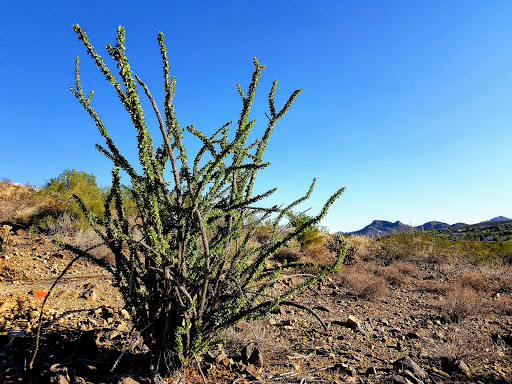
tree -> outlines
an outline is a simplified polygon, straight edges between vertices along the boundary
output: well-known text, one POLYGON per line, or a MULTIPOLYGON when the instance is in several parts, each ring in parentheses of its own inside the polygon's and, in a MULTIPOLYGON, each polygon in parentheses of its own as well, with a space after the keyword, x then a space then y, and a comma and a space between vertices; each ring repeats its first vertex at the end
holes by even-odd
POLYGON ((247 92, 237 85, 243 104, 232 141, 228 137, 229 121, 209 136, 190 125, 185 129, 203 143, 190 164, 183 140, 184 129, 178 125, 173 104, 175 77, 170 78, 168 58, 163 33, 157 34, 163 63, 164 97, 164 112, 163 116, 147 86, 137 75, 133 75, 125 53, 125 29, 118 26, 116 46, 107 45, 108 54, 117 62, 121 82, 113 75, 88 39, 84 30, 78 25, 73 25, 74 30, 98 68, 115 89, 137 132, 139 160, 143 171, 138 174, 117 148, 100 118, 91 105, 93 93, 85 94, 80 81, 78 56, 75 65, 75 87, 71 91, 91 117, 106 142, 106 147, 97 144, 96 148, 113 162, 112 177, 113 184, 106 198, 103 217, 94 214, 75 196, 90 223, 116 257, 113 267, 84 251, 60 241, 60 245, 106 268, 114 277, 137 329, 143 337, 150 350, 150 368, 154 378, 179 367, 218 342, 221 332, 240 321, 262 318, 278 305, 294 305, 288 298, 294 293, 318 280, 326 273, 336 271, 341 267, 346 249, 340 251, 336 262, 333 266, 316 265, 322 272, 316 276, 310 276, 280 295, 268 296, 267 290, 285 270, 303 267, 305 263, 292 263, 270 267, 267 261, 284 244, 321 220, 332 204, 345 189, 340 189, 329 198, 318 215, 311 218, 284 237, 277 236, 279 222, 298 204, 310 197, 315 183, 314 179, 306 195, 286 206, 261 207, 256 204, 274 192, 276 188, 254 196, 253 189, 258 171, 269 165, 262 160, 267 143, 276 123, 284 116, 301 90, 294 91, 280 110, 273 104, 277 81, 273 82, 268 97, 269 108, 267 127, 260 138, 248 144, 248 136, 255 123, 255 119, 249 120, 249 113, 263 66, 254 57, 254 71, 247 92), (135 241, 125 210, 119 172, 122 168, 131 179, 131 192, 139 211, 142 240, 135 241), (139 99, 137 82, 149 99, 158 120, 163 142, 155 151, 147 126, 139 99), (271 216, 275 215, 272 239, 259 247, 249 246, 249 240, 259 224, 271 216), (254 212, 262 213, 258 220, 248 223, 247 218, 254 212), (171 183, 164 180, 166 172, 173 176, 171 183))
POLYGON ((47 182, 43 189, 56 197, 60 203, 67 207, 67 212, 76 220, 79 227, 84 227, 89 224, 83 215, 82 211, 78 205, 72 200, 68 206, 69 199, 74 195, 78 195, 82 201, 90 211, 97 215, 101 215, 104 203, 103 193, 100 187, 97 185, 95 176, 82 171, 77 171, 74 169, 66 169, 58 176, 47 182))

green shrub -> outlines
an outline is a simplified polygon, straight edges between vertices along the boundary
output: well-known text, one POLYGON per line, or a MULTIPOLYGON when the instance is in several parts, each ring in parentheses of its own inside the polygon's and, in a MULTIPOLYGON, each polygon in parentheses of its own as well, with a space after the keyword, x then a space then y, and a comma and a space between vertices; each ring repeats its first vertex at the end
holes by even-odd
MULTIPOLYGON (((43 190, 55 197, 57 201, 65 207, 65 211, 73 218, 78 229, 82 229, 88 227, 88 222, 79 206, 75 200, 70 198, 74 195, 79 196, 81 200, 89 211, 98 216, 102 216, 104 203, 104 193, 97 184, 95 176, 82 171, 77 171, 74 169, 67 169, 58 176, 52 179, 44 186, 43 190)), ((54 217, 54 224, 57 225, 57 217, 54 217)))
POLYGON ((314 181, 305 196, 285 206, 263 207, 257 203, 274 192, 275 188, 258 195, 252 195, 257 172, 268 165, 261 160, 276 122, 282 118, 301 91, 295 90, 281 109, 276 109, 274 102, 277 81, 273 82, 268 98, 269 109, 267 126, 262 136, 252 143, 247 143, 249 134, 256 121, 248 118, 261 72, 265 68, 254 58, 254 71, 247 92, 237 85, 242 102, 242 109, 232 140, 228 139, 229 122, 209 136, 189 125, 186 130, 204 144, 190 163, 183 139, 184 129, 180 128, 175 116, 173 102, 175 78, 169 78, 169 66, 163 34, 158 35, 164 70, 164 116, 160 114, 158 107, 147 87, 138 76, 133 77, 125 52, 123 27, 118 28, 116 46, 107 46, 108 53, 117 63, 122 82, 117 81, 89 41, 84 31, 76 24, 74 30, 99 69, 115 89, 122 104, 129 113, 137 132, 139 161, 142 166, 142 173, 137 172, 119 151, 91 104, 92 93, 84 94, 79 76, 77 59, 75 69, 76 86, 70 90, 93 119, 108 147, 97 145, 97 149, 114 163, 112 187, 107 195, 103 215, 97 215, 90 211, 77 195, 73 195, 92 226, 114 255, 115 262, 112 266, 84 251, 60 241, 60 245, 103 266, 114 276, 135 325, 143 337, 150 351, 150 368, 155 378, 187 363, 189 359, 216 344, 222 331, 243 320, 254 320, 263 317, 278 305, 294 305, 286 298, 316 281, 325 273, 337 271, 341 266, 347 248, 340 250, 335 264, 330 267, 311 263, 321 271, 318 276, 305 276, 303 280, 279 293, 268 290, 285 270, 305 267, 301 262, 270 266, 268 259, 290 240, 303 234, 308 228, 317 224, 345 188, 340 189, 327 201, 319 214, 306 220, 283 237, 278 237, 279 221, 313 193, 314 181), (141 240, 135 241, 127 216, 120 182, 119 167, 131 177, 131 190, 140 218, 141 240), (135 81, 143 88, 153 107, 163 139, 162 145, 155 150, 147 128, 135 81), (274 214, 271 240, 258 247, 248 245, 258 225, 274 214), (247 226, 247 219, 254 212, 261 212, 261 218, 247 226), (171 183, 165 181, 166 165, 170 165, 171 183))
MULTIPOLYGON (((305 229, 297 238, 300 243, 302 247, 310 245, 320 244, 324 241, 324 237, 318 223, 308 225, 305 229)), ((290 222, 291 227, 299 228, 305 225, 306 223, 311 222, 312 217, 307 215, 303 213, 299 214, 296 214, 290 211, 287 216, 290 222)))

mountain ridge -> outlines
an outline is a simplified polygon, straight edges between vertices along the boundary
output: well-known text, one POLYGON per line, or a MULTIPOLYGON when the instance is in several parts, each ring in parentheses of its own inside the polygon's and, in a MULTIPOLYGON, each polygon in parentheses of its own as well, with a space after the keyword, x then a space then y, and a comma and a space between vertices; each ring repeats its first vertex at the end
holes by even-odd
POLYGON ((498 216, 491 219, 473 224, 468 224, 460 222, 450 224, 434 220, 415 227, 405 224, 398 220, 396 222, 392 222, 384 220, 373 220, 370 224, 359 230, 347 232, 340 232, 347 235, 361 235, 373 237, 379 237, 387 235, 394 232, 415 229, 428 230, 432 229, 436 230, 440 230, 448 228, 458 228, 471 225, 475 225, 487 223, 495 223, 503 221, 507 221, 512 219, 504 216, 498 216))

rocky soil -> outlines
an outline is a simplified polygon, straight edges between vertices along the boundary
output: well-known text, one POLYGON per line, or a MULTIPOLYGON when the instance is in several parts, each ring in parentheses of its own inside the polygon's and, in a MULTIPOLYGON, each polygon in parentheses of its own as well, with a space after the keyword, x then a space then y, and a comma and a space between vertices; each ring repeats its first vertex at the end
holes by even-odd
MULTIPOLYGON (((244 383, 248 382, 291 383, 512 383, 512 311, 511 286, 504 284, 508 277, 495 271, 465 270, 461 267, 423 263, 402 264, 400 268, 370 260, 342 269, 339 275, 328 278, 294 297, 294 301, 315 313, 316 317, 307 310, 286 305, 259 322, 239 324, 226 334, 226 343, 202 357, 196 363, 162 381, 170 383, 244 383)), ((17 245, 0 255, 0 383, 59 383, 150 383, 143 370, 146 348, 143 341, 131 326, 129 315, 123 308, 122 299, 103 270, 82 260, 76 262, 52 291, 42 313, 40 342, 32 370, 30 364, 35 348, 41 305, 54 280, 74 257, 62 251, 48 237, 31 235, 20 231, 14 236, 17 245)), ((298 276, 288 276, 272 288, 281 291, 298 276)))

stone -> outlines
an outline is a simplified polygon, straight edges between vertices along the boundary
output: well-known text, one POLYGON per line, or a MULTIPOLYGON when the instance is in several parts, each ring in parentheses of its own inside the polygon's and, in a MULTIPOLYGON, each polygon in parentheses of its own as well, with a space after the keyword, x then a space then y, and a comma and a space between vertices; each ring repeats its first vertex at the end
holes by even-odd
POLYGON ((245 322, 241 322, 235 325, 235 331, 240 333, 241 332, 247 331, 249 329, 249 325, 245 322))
POLYGON ((6 300, 4 301, 0 301, 0 312, 2 312, 10 310, 18 304, 12 301, 6 300))
POLYGON ((251 364, 257 367, 262 367, 263 365, 263 357, 261 352, 254 343, 250 343, 250 344, 244 347, 241 354, 242 362, 247 365, 251 364))
POLYGON ((353 329, 360 329, 361 327, 361 323, 359 319, 354 316, 350 315, 345 322, 346 326, 353 329))
POLYGON ((123 317, 124 320, 130 320, 130 315, 127 310, 123 308, 120 312, 122 317, 123 317))
POLYGON ((254 378, 258 379, 259 375, 259 371, 258 370, 254 365, 250 364, 246 366, 246 372, 254 378))
POLYGON ((126 377, 124 378, 117 383, 119 384, 139 384, 139 382, 135 380, 130 377, 126 377))
POLYGON ((82 298, 83 298, 89 301, 95 301, 98 299, 98 295, 95 289, 91 288, 89 288, 82 294, 82 298))
POLYGON ((228 358, 228 357, 222 350, 216 357, 215 359, 216 363, 221 363, 224 359, 228 358))
POLYGON ((391 383, 396 384, 411 384, 413 383, 404 377, 399 375, 393 375, 391 379, 391 383))
POLYGON ((377 369, 374 367, 372 366, 367 368, 366 373, 368 375, 376 375, 377 373, 377 369))
POLYGON ((57 297, 55 298, 63 298, 67 296, 68 292, 65 290, 61 290, 57 292, 55 296, 57 297))
POLYGON ((416 332, 410 331, 412 332, 409 332, 404 336, 408 339, 419 339, 421 338, 419 334, 416 332))
POLYGON ((467 378, 471 377, 471 370, 463 360, 459 360, 456 362, 456 366, 460 372, 464 374, 467 378))
POLYGON ((342 362, 334 365, 328 370, 333 371, 337 371, 342 372, 353 377, 357 377, 357 372, 354 367, 351 366, 346 363, 342 362))
POLYGON ((35 289, 30 292, 34 297, 40 299, 44 299, 45 297, 48 293, 49 292, 41 289, 35 289))
POLYGON ((402 374, 405 378, 414 384, 424 384, 422 380, 418 379, 415 375, 410 372, 410 371, 407 370, 402 373, 402 374))
POLYGON ((69 376, 67 367, 64 367, 59 364, 55 364, 50 367, 51 376, 49 381, 50 383, 61 384, 69 384, 70 382, 70 378, 69 376))
POLYGON ((425 371, 416 363, 408 356, 405 356, 395 361, 393 364, 395 368, 402 372, 402 371, 409 370, 409 371, 423 380, 427 378, 427 375, 425 371))

